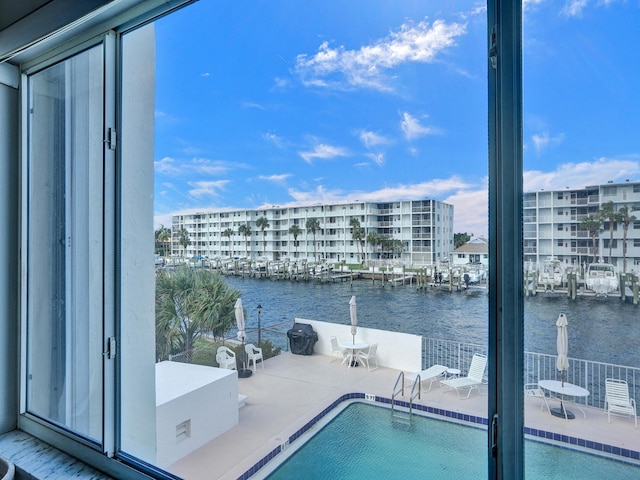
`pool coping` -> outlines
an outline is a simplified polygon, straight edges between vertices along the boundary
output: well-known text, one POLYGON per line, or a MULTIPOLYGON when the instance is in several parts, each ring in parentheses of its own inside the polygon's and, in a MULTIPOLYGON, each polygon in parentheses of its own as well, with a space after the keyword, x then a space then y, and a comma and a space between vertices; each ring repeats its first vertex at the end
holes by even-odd
MULTIPOLYGON (((640 452, 611 445, 524 426, 524 435, 532 440, 555 444, 561 448, 584 451, 593 455, 597 455, 638 466, 640 461, 640 452)), ((279 454, 288 449, 290 445, 314 427, 339 406, 345 402, 358 400, 390 406, 392 402, 390 398, 358 392, 351 392, 340 396, 295 432, 284 442, 276 447, 241 475, 236 480, 248 480, 262 469, 279 454)), ((488 419, 480 416, 471 415, 426 405, 416 404, 400 400, 395 400, 395 405, 407 409, 411 408, 446 420, 464 422, 470 426, 488 427, 488 419)))

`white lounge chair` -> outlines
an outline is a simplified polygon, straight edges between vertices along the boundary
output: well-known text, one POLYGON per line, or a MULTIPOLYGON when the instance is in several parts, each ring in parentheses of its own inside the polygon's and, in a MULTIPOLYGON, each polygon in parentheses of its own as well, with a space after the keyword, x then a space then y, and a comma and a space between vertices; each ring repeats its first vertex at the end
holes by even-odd
POLYGON ((378 343, 373 343, 375 344, 370 345, 368 349, 363 351, 358 351, 355 357, 356 361, 361 361, 364 366, 365 364, 370 372, 372 370, 370 364, 371 361, 375 361, 375 369, 379 368, 378 367, 377 357, 376 356, 378 343))
POLYGON ((436 364, 427 369, 416 373, 412 373, 408 374, 405 378, 413 384, 420 375, 421 389, 426 381, 429 381, 429 385, 428 389, 421 391, 427 392, 431 389, 433 382, 439 377, 444 375, 449 367, 437 364, 436 364))
POLYGON ((260 360, 264 370, 264 360, 262 350, 262 348, 256 347, 254 344, 250 343, 245 345, 245 352, 247 356, 248 360, 248 366, 250 367, 253 360, 253 365, 254 373, 256 370, 256 361, 260 360))
POLYGON ((455 389, 460 399, 464 399, 469 398, 472 390, 477 389, 479 392, 479 386, 484 384, 484 374, 486 367, 487 359, 486 355, 476 353, 473 355, 467 376, 448 379, 440 381, 440 384, 444 392, 455 389), (466 397, 461 397, 460 392, 462 388, 467 388, 468 392, 466 397))
POLYGON ((633 417, 635 421, 635 426, 637 429, 637 420, 635 400, 629 396, 629 390, 627 382, 623 380, 606 378, 605 381, 605 408, 607 412, 609 424, 611 414, 618 415, 628 415, 633 417))
POLYGON ((221 369, 222 368, 236 370, 236 357, 234 352, 228 348, 224 346, 220 346, 217 350, 216 356, 216 360, 221 369))
POLYGON ((332 361, 334 357, 341 358, 343 364, 348 354, 347 351, 339 346, 338 340, 336 336, 331 336, 331 342, 332 352, 329 360, 332 361))

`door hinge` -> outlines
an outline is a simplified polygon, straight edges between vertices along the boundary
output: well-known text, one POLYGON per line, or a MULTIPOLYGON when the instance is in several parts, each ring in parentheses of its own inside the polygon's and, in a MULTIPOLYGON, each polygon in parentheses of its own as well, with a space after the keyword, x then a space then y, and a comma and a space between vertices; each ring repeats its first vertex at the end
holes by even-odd
POLYGON ((109 128, 107 133, 107 137, 108 137, 105 141, 108 145, 109 149, 114 150, 116 149, 117 139, 117 133, 115 129, 113 128, 109 128))
POLYGON ((115 337, 109 337, 107 340, 107 346, 106 351, 102 353, 107 359, 111 359, 115 358, 117 345, 115 337))

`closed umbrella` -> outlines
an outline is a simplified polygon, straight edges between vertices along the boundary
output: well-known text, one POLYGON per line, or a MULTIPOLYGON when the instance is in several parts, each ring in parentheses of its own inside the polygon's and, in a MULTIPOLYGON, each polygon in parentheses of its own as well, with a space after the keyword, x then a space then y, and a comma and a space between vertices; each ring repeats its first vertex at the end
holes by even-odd
POLYGON ((565 314, 561 313, 556 321, 557 331, 557 358, 556 367, 561 373, 562 386, 564 386, 566 371, 569 367, 568 354, 568 322, 565 314))
MULTIPOLYGON (((237 335, 238 340, 242 341, 243 346, 246 339, 245 324, 244 310, 241 298, 238 298, 235 304, 235 315, 238 332, 237 335)), ((251 376, 251 370, 246 368, 246 354, 243 347, 243 368, 238 370, 238 376, 242 378, 251 376)))
POLYGON ((350 309, 351 329, 351 333, 353 337, 352 343, 355 343, 355 336, 357 332, 357 322, 358 324, 357 316, 357 312, 356 297, 352 296, 349 302, 350 309))
MULTIPOLYGON (((561 373, 561 386, 564 387, 566 372, 569 367, 568 354, 568 322, 565 314, 561 313, 556 321, 557 331, 557 355, 556 367, 561 373)), ((562 395, 561 397, 560 408, 555 408, 551 409, 551 413, 556 416, 568 419, 574 417, 573 413, 565 410, 562 395)))
POLYGON ((237 334, 237 338, 244 343, 245 339, 246 339, 244 311, 242 302, 241 298, 238 298, 235 304, 235 315, 238 332, 237 334))

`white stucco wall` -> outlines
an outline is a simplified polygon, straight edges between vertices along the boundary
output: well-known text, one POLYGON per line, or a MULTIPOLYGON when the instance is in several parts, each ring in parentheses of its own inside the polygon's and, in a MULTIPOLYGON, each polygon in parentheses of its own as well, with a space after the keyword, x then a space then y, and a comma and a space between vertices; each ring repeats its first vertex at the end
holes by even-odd
MULTIPOLYGON (((422 370, 422 336, 375 329, 357 326, 356 342, 365 342, 369 344, 378 343, 377 356, 379 365, 409 372, 417 372, 422 370)), ((350 323, 339 324, 300 318, 295 318, 296 323, 310 324, 318 335, 318 341, 315 345, 314 352, 325 355, 331 355, 332 350, 330 340, 331 336, 336 336, 340 342, 352 340, 350 323)))
POLYGON ((165 468, 235 426, 239 421, 238 406, 238 380, 237 371, 197 365, 166 361, 156 364, 156 410, 157 454, 156 465, 165 468), (179 425, 189 422, 189 435, 177 435, 179 425))

